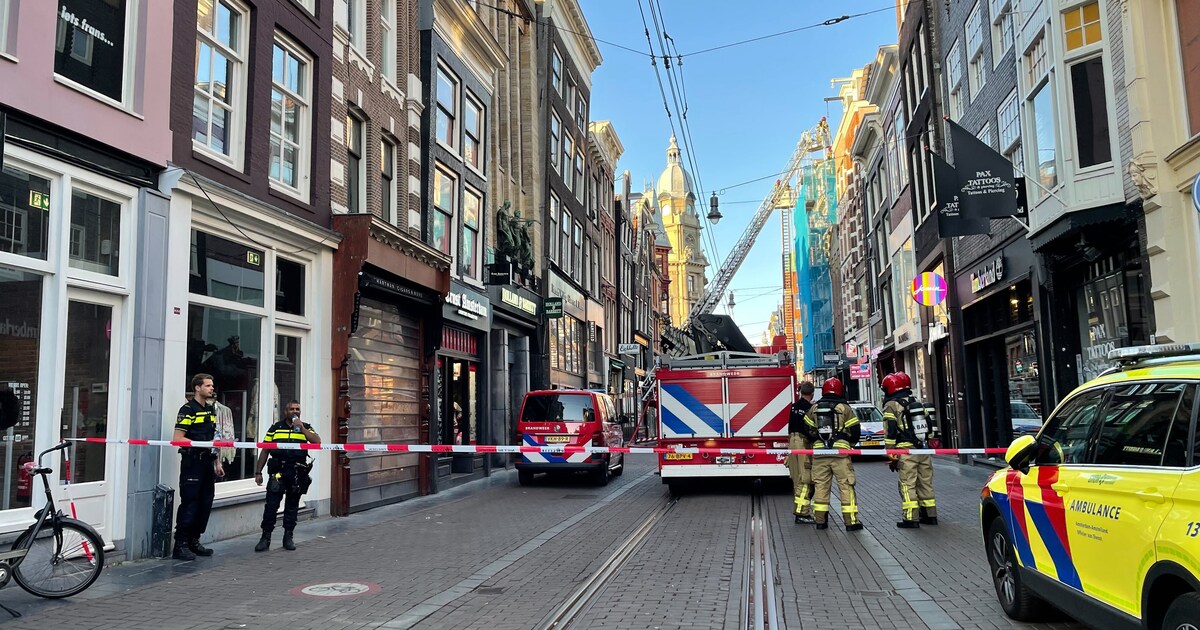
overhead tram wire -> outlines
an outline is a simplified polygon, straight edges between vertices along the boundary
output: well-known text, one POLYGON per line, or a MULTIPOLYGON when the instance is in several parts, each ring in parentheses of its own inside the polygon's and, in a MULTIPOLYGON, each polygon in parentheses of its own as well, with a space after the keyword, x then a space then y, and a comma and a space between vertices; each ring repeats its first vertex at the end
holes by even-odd
POLYGON ((675 127, 671 111, 666 98, 666 91, 663 85, 661 75, 658 68, 657 57, 654 53, 654 47, 649 33, 649 29, 642 4, 642 0, 638 0, 638 5, 642 20, 649 50, 650 50, 651 65, 654 69, 656 78, 659 86, 663 104, 673 136, 675 133, 675 127))

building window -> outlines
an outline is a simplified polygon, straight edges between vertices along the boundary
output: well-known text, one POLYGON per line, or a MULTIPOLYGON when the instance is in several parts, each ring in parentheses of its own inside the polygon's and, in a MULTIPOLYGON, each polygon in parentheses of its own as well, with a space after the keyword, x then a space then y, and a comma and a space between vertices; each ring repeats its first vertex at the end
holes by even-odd
POLYGON ((299 262, 295 262, 282 258, 276 258, 276 269, 275 273, 276 283, 274 307, 277 313, 285 313, 300 316, 305 315, 305 265, 299 262))
POLYGON ((558 225, 560 209, 560 203, 556 194, 551 191, 549 205, 549 239, 548 256, 551 261, 556 261, 561 262, 558 251, 558 225))
POLYGON ((946 59, 948 88, 950 105, 949 112, 952 119, 956 121, 962 117, 963 107, 961 91, 962 67, 962 51, 960 42, 956 40, 951 46, 946 59))
POLYGON ((575 108, 576 125, 582 130, 587 128, 587 119, 586 114, 587 104, 581 93, 583 92, 576 91, 575 108))
POLYGON ((992 23, 992 41, 993 67, 998 66, 1001 60, 1013 46, 1015 37, 1014 24, 1013 0, 990 0, 990 12, 992 23))
POLYGON ((984 124, 977 136, 981 141, 991 147, 995 148, 995 143, 993 140, 993 126, 990 120, 984 124))
POLYGON ((572 165, 572 161, 575 151, 572 137, 564 128, 563 136, 562 167, 563 180, 569 190, 573 189, 572 184, 573 180, 572 165))
POLYGON ((1045 37, 1042 35, 1037 38, 1037 40, 1025 55, 1026 61, 1026 75, 1027 85, 1031 88, 1037 85, 1041 79, 1048 73, 1048 61, 1045 37))
POLYGON ((459 271, 463 276, 475 279, 479 278, 480 211, 482 204, 482 195, 468 187, 464 191, 463 205, 462 242, 459 263, 459 271))
POLYGON ((1048 190, 1052 190, 1058 183, 1057 173, 1056 126, 1054 115, 1052 90, 1048 81, 1035 94, 1031 99, 1030 106, 1035 134, 1031 148, 1037 168, 1037 177, 1040 184, 1039 197, 1046 195, 1048 190))
POLYGON ((581 223, 576 222, 574 226, 574 238, 573 242, 572 267, 573 278, 581 285, 585 285, 587 280, 583 277, 582 260, 582 253, 583 241, 582 243, 583 228, 581 223))
POLYGON ((1021 134, 1017 94, 1015 88, 997 110, 997 118, 999 126, 999 151, 1004 152, 1010 150, 1013 144, 1019 141, 1021 134))
POLYGON ((273 49, 270 179, 296 192, 300 192, 304 181, 307 177, 301 175, 307 170, 309 126, 310 62, 297 48, 277 37, 273 49))
POLYGON ((347 201, 349 211, 353 213, 364 213, 364 170, 363 147, 364 124, 358 116, 351 111, 347 114, 344 127, 345 133, 344 139, 348 154, 347 173, 347 201))
POLYGON ((968 71, 968 98, 971 99, 978 97, 987 80, 986 69, 982 55, 979 55, 970 61, 968 71))
POLYGON ((469 96, 465 100, 464 117, 464 146, 463 155, 467 164, 477 169, 482 169, 483 112, 483 107, 473 98, 469 96))
POLYGON ((570 242, 571 238, 571 220, 570 215, 564 208, 561 217, 561 234, 559 260, 560 268, 569 273, 572 267, 570 242))
POLYGON ((434 169, 434 198, 433 203, 434 209, 430 231, 430 245, 447 254, 451 254, 451 234, 450 229, 454 214, 456 191, 456 181, 453 176, 440 167, 434 169))
POLYGON ((396 0, 383 0, 380 11, 380 32, 381 52, 380 63, 382 76, 395 85, 397 81, 396 73, 398 50, 396 38, 396 0))
POLYGON ((1100 42, 1102 38, 1100 14, 1098 2, 1093 2, 1068 11, 1063 14, 1063 20, 1066 50, 1071 51, 1100 42))
POLYGON ((982 51, 984 36, 984 25, 981 7, 978 2, 972 7, 965 24, 965 38, 967 49, 967 54, 969 58, 973 58, 982 51))
POLYGON ((551 66, 551 86, 554 92, 561 94, 563 87, 562 75, 563 71, 563 62, 562 57, 556 46, 552 47, 551 66))
MULTIPOLYGON (((902 156, 906 151, 906 124, 903 109, 897 108, 894 121, 896 138, 896 150, 898 156, 902 156)), ((909 175, 907 170, 900 161, 901 157, 898 157, 898 173, 897 177, 899 184, 897 191, 897 196, 908 183, 909 175)))
POLYGON ((1070 65, 1070 72, 1077 152, 1080 168, 1111 162, 1111 154, 1106 84, 1102 57, 1093 58, 1070 65))
POLYGON ((574 159, 574 164, 573 187, 578 201, 583 201, 584 185, 583 142, 581 142, 576 148, 574 159))
POLYGON ((894 127, 887 140, 887 169, 890 173, 889 182, 891 197, 894 203, 899 198, 900 188, 900 178, 898 162, 898 141, 897 137, 903 133, 902 131, 898 132, 894 127))
POLYGON ((1025 166, 1023 148, 1019 142, 1009 149, 1004 155, 1012 163, 1015 173, 1019 176, 1024 176, 1025 172, 1024 168, 1025 166))
POLYGON ((263 307, 265 303, 264 251, 215 235, 193 229, 191 233, 191 248, 189 282, 189 289, 192 294, 215 298, 252 307, 263 307))
POLYGON ((600 287, 600 251, 598 246, 594 243, 591 244, 592 252, 591 285, 593 294, 598 294, 600 287))
POLYGON ((1192 136, 1200 134, 1200 12, 1196 11, 1192 0, 1175 0, 1182 71, 1184 84, 1185 103, 1187 115, 1187 128, 1192 136))
POLYGON ((50 180, 24 171, 12 166, 3 166, 0 176, 0 251, 42 260, 48 260, 48 248, 50 228, 50 180))
POLYGON ((395 185, 395 160, 396 144, 388 138, 382 138, 380 144, 381 207, 381 215, 388 223, 398 224, 398 218, 396 206, 397 193, 395 185))
POLYGON ((347 11, 345 22, 350 44, 355 49, 361 54, 365 51, 366 45, 366 31, 365 27, 366 17, 366 0, 345 0, 347 11))
POLYGON ((198 27, 193 112, 193 144, 213 152, 233 163, 240 150, 242 131, 242 111, 246 81, 244 66, 246 9, 228 0, 199 0, 197 12, 198 27))
MULTIPOLYGON (((585 238, 585 242, 582 251, 582 266, 585 274, 590 274, 592 261, 591 242, 591 238, 585 238)), ((590 275, 586 275, 578 278, 579 282, 584 287, 585 291, 594 296, 594 292, 591 283, 590 275)))
POLYGON ((559 145, 562 132, 562 123, 557 113, 552 113, 550 124, 550 143, 549 150, 551 165, 555 171, 559 171, 560 167, 560 150, 559 145))
POLYGON ((128 64, 131 46, 126 44, 127 23, 135 13, 130 10, 136 3, 128 0, 58 0, 54 68, 55 74, 120 104, 125 104, 127 91, 126 82, 131 73, 128 64))
POLYGON ((456 126, 456 122, 458 115, 458 80, 439 64, 437 69, 436 86, 436 101, 437 105, 436 120, 436 139, 451 149, 458 149, 458 130, 456 126))
POLYGON ((121 244, 121 228, 122 204, 77 189, 72 192, 71 215, 71 236, 69 258, 71 267, 111 276, 119 276, 119 252, 121 244))

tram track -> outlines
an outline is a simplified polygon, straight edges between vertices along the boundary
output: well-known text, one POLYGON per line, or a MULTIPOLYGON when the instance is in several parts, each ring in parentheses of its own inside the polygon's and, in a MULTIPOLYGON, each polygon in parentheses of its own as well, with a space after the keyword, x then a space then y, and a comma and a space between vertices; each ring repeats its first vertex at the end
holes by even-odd
POLYGON ((780 615, 776 591, 775 566, 772 538, 769 531, 771 520, 768 510, 769 503, 765 499, 761 488, 757 486, 751 497, 750 518, 745 532, 747 555, 743 572, 743 610, 741 627, 747 630, 774 630, 784 628, 780 615))

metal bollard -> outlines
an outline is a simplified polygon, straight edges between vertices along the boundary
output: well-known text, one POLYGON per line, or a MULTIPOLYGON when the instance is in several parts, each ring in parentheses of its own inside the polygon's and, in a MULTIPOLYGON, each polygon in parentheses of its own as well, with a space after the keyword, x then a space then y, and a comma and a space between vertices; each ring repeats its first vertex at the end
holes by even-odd
POLYGON ((171 556, 172 551, 172 531, 174 496, 175 491, 172 487, 162 484, 157 484, 154 491, 152 531, 151 536, 151 556, 163 558, 171 556))

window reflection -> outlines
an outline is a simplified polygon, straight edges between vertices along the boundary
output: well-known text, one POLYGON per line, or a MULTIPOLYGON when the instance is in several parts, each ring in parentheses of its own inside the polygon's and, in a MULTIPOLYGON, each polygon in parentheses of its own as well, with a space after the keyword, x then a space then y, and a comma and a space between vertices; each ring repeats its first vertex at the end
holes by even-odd
MULTIPOLYGON (((280 416, 280 393, 277 384, 271 384, 268 392, 259 387, 259 363, 261 343, 261 318, 218 308, 190 305, 188 325, 187 379, 199 372, 211 374, 215 384, 218 420, 218 439, 231 439, 239 441, 258 441, 264 430, 280 416), (271 396, 270 417, 259 418, 259 396, 271 396)), ((231 449, 221 454, 227 460, 225 481, 252 478, 255 450, 231 449)), ((191 393, 187 380, 180 385, 183 392, 191 393)))
POLYGON ((0 472, 0 509, 5 510, 30 506, 33 488, 31 476, 20 474, 20 465, 35 458, 34 445, 35 441, 37 380, 40 344, 40 322, 42 314, 42 280, 40 276, 0 266, 0 294, 5 295, 6 303, 0 318, 0 355, 5 359, 0 365, 0 410, 6 419, 15 415, 17 423, 2 434, 4 465, 0 472))

